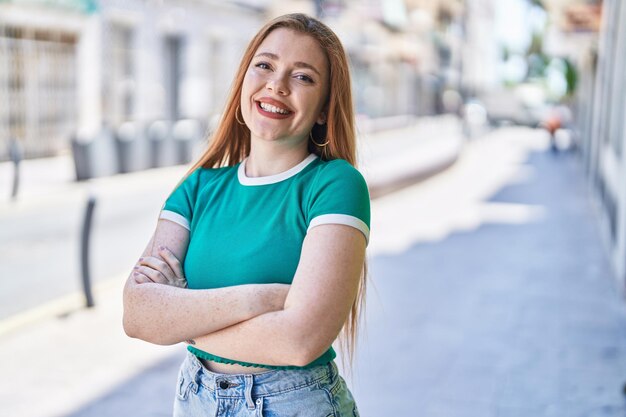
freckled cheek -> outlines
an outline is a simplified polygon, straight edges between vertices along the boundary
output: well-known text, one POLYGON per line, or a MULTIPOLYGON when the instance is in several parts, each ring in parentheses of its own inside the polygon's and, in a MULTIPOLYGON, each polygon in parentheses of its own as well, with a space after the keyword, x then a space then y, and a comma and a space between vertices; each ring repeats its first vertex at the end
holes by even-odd
MULTIPOLYGON (((324 97, 318 94, 313 94, 305 98, 306 106, 308 108, 315 112, 319 112, 322 108, 324 103, 324 97)), ((317 114, 314 116, 317 117, 317 114)))
POLYGON ((244 83, 243 81, 244 88, 247 84, 248 87, 257 87, 261 85, 264 81, 262 76, 254 71, 250 70, 246 74, 244 78, 244 83))
POLYGON ((253 90, 256 83, 257 76, 251 71, 248 71, 244 77, 243 76, 242 90, 242 94, 246 92, 250 92, 253 90))

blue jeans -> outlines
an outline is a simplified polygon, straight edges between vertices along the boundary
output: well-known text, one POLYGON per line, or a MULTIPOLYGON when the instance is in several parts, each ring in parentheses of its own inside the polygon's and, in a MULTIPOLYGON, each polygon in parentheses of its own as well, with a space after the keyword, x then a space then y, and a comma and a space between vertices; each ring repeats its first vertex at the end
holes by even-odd
POLYGON ((223 374, 211 372, 203 366, 196 356, 189 352, 185 360, 181 366, 177 383, 174 410, 174 417, 187 416, 236 417, 240 416, 255 417, 359 417, 355 402, 342 377, 338 374, 337 367, 334 362, 309 369, 297 370, 273 370, 256 374, 223 374))

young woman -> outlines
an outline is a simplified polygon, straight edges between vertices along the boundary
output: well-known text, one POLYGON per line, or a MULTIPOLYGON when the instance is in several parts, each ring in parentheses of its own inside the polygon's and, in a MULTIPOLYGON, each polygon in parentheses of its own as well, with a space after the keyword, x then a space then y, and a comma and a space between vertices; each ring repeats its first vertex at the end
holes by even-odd
POLYGON ((342 377, 338 375, 332 344, 343 328, 341 339, 351 359, 365 286, 365 251, 369 234, 370 206, 366 182, 356 169, 354 117, 346 53, 336 35, 321 22, 305 15, 292 13, 271 21, 253 38, 244 55, 221 122, 208 149, 166 201, 152 239, 127 282, 124 292, 124 328, 128 335, 158 344, 188 343, 188 355, 180 369, 174 415, 285 416, 353 416, 359 413, 342 377))

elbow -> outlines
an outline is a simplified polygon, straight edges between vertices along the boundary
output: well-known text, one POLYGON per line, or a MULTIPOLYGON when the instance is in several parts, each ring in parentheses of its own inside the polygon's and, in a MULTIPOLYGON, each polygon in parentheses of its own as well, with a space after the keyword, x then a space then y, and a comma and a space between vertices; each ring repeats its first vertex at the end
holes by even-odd
POLYGON ((128 286, 124 289, 123 300, 123 312, 122 323, 125 334, 129 337, 134 338, 140 338, 140 331, 141 327, 139 323, 139 318, 137 314, 136 307, 137 302, 134 288, 127 285, 128 286))
POLYGON ((291 345, 294 349, 290 349, 290 354, 288 355, 291 366, 303 367, 308 365, 313 362, 325 353, 333 342, 328 342, 312 335, 315 334, 315 330, 311 330, 313 331, 296 338, 291 345))
POLYGON ((295 350, 292 354, 290 358, 290 365, 292 366, 303 367, 309 365, 317 359, 327 350, 329 346, 325 347, 319 348, 312 348, 302 347, 295 350))
POLYGON ((133 338, 137 338, 138 330, 137 321, 134 316, 133 311, 130 290, 125 289, 123 299, 123 305, 124 303, 123 311, 122 324, 125 334, 129 337, 133 338))
POLYGON ((139 327, 125 309, 123 317, 123 328, 126 335, 131 338, 140 338, 139 333, 139 327))
POLYGON ((289 362, 289 366, 304 367, 312 362, 317 358, 310 355, 308 352, 302 351, 298 352, 294 352, 294 354, 289 362))
POLYGON ((281 329, 282 334, 276 338, 285 340, 284 358, 288 361, 289 366, 303 367, 309 365, 325 353, 332 344, 336 336, 320 328, 318 321, 310 319, 308 312, 304 312, 294 309, 286 309, 284 313, 289 315, 289 319, 283 322, 281 329))
POLYGON ((124 292, 124 308, 122 322, 123 330, 128 337, 145 341, 153 344, 162 345, 173 345, 179 341, 171 340, 164 335, 153 326, 154 320, 150 319, 140 311, 139 304, 133 289, 124 292))
POLYGON ((143 327, 140 322, 139 318, 134 314, 132 310, 125 307, 122 322, 123 328, 125 333, 128 337, 137 339, 146 340, 143 334, 143 327))
POLYGON ((178 343, 178 341, 168 338, 146 325, 143 325, 139 322, 128 315, 127 315, 125 311, 123 319, 123 328, 125 333, 128 337, 145 341, 153 344, 165 346, 178 343))

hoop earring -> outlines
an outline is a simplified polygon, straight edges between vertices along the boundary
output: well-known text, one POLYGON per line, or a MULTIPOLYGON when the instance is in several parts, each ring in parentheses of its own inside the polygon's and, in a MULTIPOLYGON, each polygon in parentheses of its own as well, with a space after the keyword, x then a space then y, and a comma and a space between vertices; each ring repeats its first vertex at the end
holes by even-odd
POLYGON ((240 107, 241 106, 237 105, 235 113, 235 118, 237 122, 241 125, 245 125, 245 123, 239 120, 238 114, 239 112, 240 107))
POLYGON ((309 135, 311 142, 315 145, 322 148, 328 145, 329 144, 329 140, 328 139, 322 144, 318 143, 314 140, 312 134, 312 130, 309 135))

